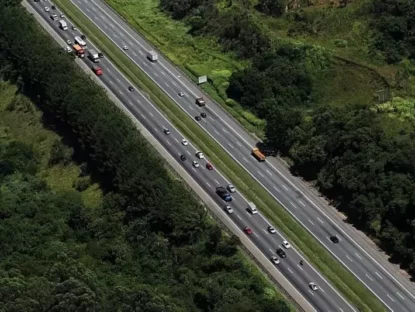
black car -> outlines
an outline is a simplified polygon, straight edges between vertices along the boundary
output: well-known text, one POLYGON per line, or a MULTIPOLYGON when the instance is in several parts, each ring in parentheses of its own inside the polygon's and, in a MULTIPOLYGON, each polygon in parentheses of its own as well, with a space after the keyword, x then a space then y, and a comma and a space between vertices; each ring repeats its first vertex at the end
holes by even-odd
POLYGON ((99 58, 104 58, 104 54, 101 52, 98 53, 99 58))
POLYGON ((206 118, 207 117, 206 113, 201 113, 201 115, 199 115, 203 118, 206 118))
POLYGON ((128 89, 130 92, 134 91, 134 88, 131 86, 129 86, 128 89))
POLYGON ((286 254, 284 250, 280 248, 279 247, 276 251, 276 252, 281 258, 285 258, 286 256, 286 254))
POLYGON ((84 40, 86 40, 86 36, 85 35, 81 35, 81 39, 84 40))
POLYGON ((200 121, 201 119, 201 117, 199 116, 195 116, 196 121, 200 121))
POLYGON ((55 7, 57 6, 53 5, 50 7, 54 10, 57 8, 55 7))
POLYGON ((337 236, 335 235, 334 235, 330 237, 330 240, 334 243, 339 243, 339 240, 337 236))
POLYGON ((182 161, 186 161, 186 156, 185 155, 181 155, 180 158, 182 161))

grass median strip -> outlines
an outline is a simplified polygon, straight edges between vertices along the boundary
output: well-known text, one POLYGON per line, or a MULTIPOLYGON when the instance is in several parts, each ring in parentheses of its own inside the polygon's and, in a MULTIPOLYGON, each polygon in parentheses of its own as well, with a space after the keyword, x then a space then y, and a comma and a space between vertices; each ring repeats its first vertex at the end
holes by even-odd
POLYGON ((362 311, 385 311, 385 308, 377 298, 345 268, 335 259, 282 207, 278 204, 272 196, 260 185, 236 162, 202 129, 179 107, 137 66, 116 46, 81 12, 68 0, 54 0, 67 15, 100 50, 135 84, 148 95, 151 99, 173 124, 206 154, 220 171, 227 176, 242 193, 249 199, 255 202, 263 214, 276 226, 284 232, 285 236, 301 250, 304 254, 333 284, 348 300, 362 311))

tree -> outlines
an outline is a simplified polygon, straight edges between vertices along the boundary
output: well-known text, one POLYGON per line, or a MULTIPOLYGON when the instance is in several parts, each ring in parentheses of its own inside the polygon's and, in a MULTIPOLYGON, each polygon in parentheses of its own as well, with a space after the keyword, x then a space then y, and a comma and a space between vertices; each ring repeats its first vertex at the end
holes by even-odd
POLYGON ((280 16, 285 12, 286 6, 286 0, 259 0, 257 6, 256 4, 256 9, 266 14, 276 17, 280 16))

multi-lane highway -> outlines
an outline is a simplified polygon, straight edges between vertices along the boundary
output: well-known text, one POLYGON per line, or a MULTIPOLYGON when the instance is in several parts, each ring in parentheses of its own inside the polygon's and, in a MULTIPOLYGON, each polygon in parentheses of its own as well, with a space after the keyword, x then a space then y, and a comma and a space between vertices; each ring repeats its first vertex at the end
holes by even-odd
MULTIPOLYGON (((250 156, 251 149, 257 142, 232 118, 218 105, 205 97, 208 105, 204 108, 200 108, 195 105, 195 98, 202 95, 200 89, 164 58, 160 55, 158 62, 152 63, 146 57, 146 53, 153 48, 107 6, 99 0, 71 0, 88 18, 120 48, 125 45, 129 48, 125 53, 139 67, 192 118, 204 111, 208 116, 197 123, 214 139, 264 187, 277 200, 323 245, 359 279, 392 311, 415 311, 415 297, 408 289, 405 280, 388 272, 388 265, 378 256, 375 261, 374 251, 369 249, 366 245, 358 245, 351 236, 352 232, 339 220, 328 214, 322 206, 314 203, 320 201, 294 178, 288 175, 283 167, 274 160, 260 163, 250 156), (340 238, 339 244, 332 244, 328 237, 335 234, 340 238), (185 97, 179 97, 178 92, 185 92, 185 97)), ((105 72, 103 80, 112 74, 112 68, 110 73, 105 72)), ((40 2, 38 9, 44 6, 44 2, 40 2)), ((47 13, 41 12, 44 16, 49 17, 47 13)), ((203 179, 202 184, 207 182, 203 179)))
POLYGON ((71 0, 89 19, 119 47, 126 45, 130 48, 125 52, 134 63, 138 66, 186 112, 193 118, 203 111, 208 115, 208 119, 203 119, 199 124, 216 141, 281 203, 295 218, 363 283, 391 310, 398 312, 415 311, 415 297, 403 284, 393 273, 389 273, 385 264, 381 264, 366 250, 366 246, 360 247, 342 225, 338 226, 339 220, 333 220, 303 192, 305 188, 299 189, 289 177, 283 175, 275 162, 259 163, 250 156, 250 151, 257 142, 232 118, 226 114, 220 106, 208 99, 206 108, 200 109, 195 105, 195 98, 202 95, 201 90, 165 59, 161 55, 158 62, 152 63, 146 57, 146 52, 153 49, 150 45, 104 3, 99 0, 71 0), (340 244, 331 244, 329 237, 335 234, 340 238, 340 244), (185 92, 184 98, 177 97, 179 92, 185 92))
MULTIPOLYGON (((184 137, 169 123, 150 101, 137 90, 129 92, 128 88, 132 84, 105 58, 100 60, 99 66, 103 69, 104 74, 98 78, 111 91, 163 146, 203 188, 223 209, 226 203, 214 192, 217 186, 227 186, 229 182, 216 169, 210 170, 206 169, 207 159, 199 159, 195 156, 197 151, 191 143, 184 145, 182 141, 184 137), (201 166, 197 168, 191 162, 197 161, 201 166), (183 154, 187 158, 184 161, 180 159, 183 154), (166 129, 170 129, 170 134, 166 134, 166 129)), ((339 293, 307 262, 300 266, 301 256, 294 248, 285 249, 280 245, 284 239, 279 232, 272 234, 267 229, 269 224, 261 214, 252 215, 247 210, 248 205, 247 200, 237 192, 232 194, 234 198, 230 204, 235 213, 229 214, 223 210, 237 227, 241 230, 248 226, 254 232, 249 236, 252 241, 267 257, 276 256, 276 248, 283 248, 287 254, 286 258, 277 257, 281 262, 275 265, 275 269, 280 271, 300 292, 317 311, 356 311, 356 309, 343 299, 339 293), (309 285, 310 281, 318 284, 319 290, 313 291, 309 285)), ((44 11, 44 6, 51 7, 51 2, 29 2, 32 6, 56 31, 65 41, 69 40, 73 41, 74 36, 80 35, 78 31, 73 31, 70 23, 67 32, 58 28, 58 21, 50 20, 50 13, 44 11)), ((84 61, 90 68, 94 64, 86 57, 84 61)), ((88 42, 88 48, 94 47, 88 42)))

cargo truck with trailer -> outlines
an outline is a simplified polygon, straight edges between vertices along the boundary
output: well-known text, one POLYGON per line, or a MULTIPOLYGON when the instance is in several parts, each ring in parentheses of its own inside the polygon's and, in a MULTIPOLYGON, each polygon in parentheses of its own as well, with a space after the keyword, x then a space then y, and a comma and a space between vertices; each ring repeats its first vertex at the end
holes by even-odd
POLYGON ((85 52, 84 50, 80 45, 76 44, 72 46, 74 47, 73 48, 75 51, 76 55, 80 57, 80 58, 84 58, 85 56, 85 52))
POLYGON ((255 148, 252 149, 252 154, 257 160, 261 162, 265 161, 266 157, 265 156, 259 149, 255 147, 255 148))
POLYGON ((92 62, 97 63, 99 62, 99 57, 100 59, 98 52, 96 50, 92 49, 88 50, 88 56, 92 62))
POLYGON ((224 201, 228 202, 232 201, 232 197, 229 192, 225 188, 221 186, 216 188, 216 192, 224 201))

